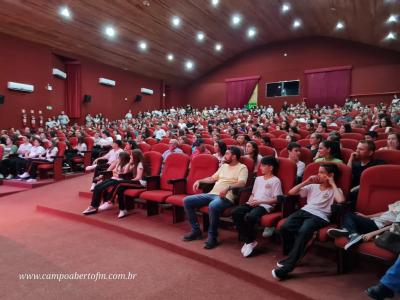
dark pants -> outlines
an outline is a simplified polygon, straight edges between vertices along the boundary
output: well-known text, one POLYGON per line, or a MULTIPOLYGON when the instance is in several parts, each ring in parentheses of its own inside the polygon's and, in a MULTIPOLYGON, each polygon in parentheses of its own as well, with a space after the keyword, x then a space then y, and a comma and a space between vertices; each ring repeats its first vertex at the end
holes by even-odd
POLYGON ((118 180, 113 179, 109 179, 107 180, 102 182, 95 186, 92 197, 91 206, 97 208, 99 207, 102 199, 102 195, 104 194, 104 202, 110 200, 111 197, 114 191, 114 188, 121 182, 118 180), (111 191, 107 192, 107 191, 111 186, 111 191))
POLYGON ((377 226, 374 221, 366 217, 360 216, 352 212, 349 212, 345 214, 342 227, 348 230, 350 234, 355 234, 353 233, 361 234, 365 234, 379 229, 377 226))
POLYGON ((9 167, 10 163, 10 159, 2 159, 4 160, 0 160, 0 174, 1 174, 6 177, 9 173, 10 175, 9 167))
POLYGON ((110 164, 105 163, 107 164, 98 164, 95 169, 94 172, 93 178, 92 181, 94 183, 98 182, 97 181, 97 177, 100 176, 101 172, 103 172, 107 170, 110 165, 110 164))
POLYGON ((31 160, 30 160, 27 168, 27 172, 29 172, 30 176, 30 178, 35 179, 36 179, 37 175, 37 168, 40 164, 44 164, 51 163, 53 162, 47 160, 41 159, 33 159, 31 160))
POLYGON ((69 150, 65 152, 65 162, 69 165, 73 164, 72 163, 72 159, 75 157, 82 157, 79 155, 77 150, 69 150))
POLYGON ((10 158, 8 165, 9 169, 9 174, 16 176, 17 174, 21 174, 21 168, 23 167, 25 168, 27 162, 26 159, 18 157, 12 157, 14 158, 10 158))
POLYGON ((232 218, 235 225, 238 231, 239 235, 239 240, 246 243, 251 243, 255 241, 257 232, 256 228, 262 216, 266 214, 267 210, 262 206, 252 207, 246 204, 237 207, 233 210, 232 214, 232 218))
POLYGON ((144 189, 145 187, 141 185, 140 185, 139 181, 125 180, 121 180, 120 183, 128 183, 135 184, 135 186, 131 185, 132 186, 117 186, 115 191, 114 192, 117 196, 119 207, 120 210, 126 210, 127 205, 126 204, 126 200, 124 196, 124 192, 127 190, 132 189, 144 189))
POLYGON ((327 225, 329 223, 323 219, 308 212, 300 209, 288 217, 286 221, 281 227, 280 231, 283 241, 285 254, 289 253, 287 260, 286 258, 284 268, 286 272, 291 272, 294 268, 299 259, 300 259, 304 256, 307 244, 313 236, 314 232, 327 225))

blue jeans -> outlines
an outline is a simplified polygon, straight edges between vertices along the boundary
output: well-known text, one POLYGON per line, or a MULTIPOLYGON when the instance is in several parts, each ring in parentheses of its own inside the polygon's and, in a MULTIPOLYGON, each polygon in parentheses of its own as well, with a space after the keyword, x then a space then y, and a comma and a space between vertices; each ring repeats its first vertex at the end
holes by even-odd
POLYGON ((385 286, 389 288, 396 293, 400 293, 400 255, 394 264, 394 265, 389 268, 385 274, 381 279, 381 283, 385 285, 385 286))
POLYGON ((196 213, 196 209, 208 205, 209 209, 209 222, 208 239, 216 239, 218 235, 218 231, 219 219, 222 212, 233 205, 233 203, 225 198, 221 198, 217 195, 211 194, 200 194, 196 195, 185 197, 183 201, 185 210, 189 221, 192 227, 192 231, 196 232, 200 231, 200 226, 197 219, 196 213))

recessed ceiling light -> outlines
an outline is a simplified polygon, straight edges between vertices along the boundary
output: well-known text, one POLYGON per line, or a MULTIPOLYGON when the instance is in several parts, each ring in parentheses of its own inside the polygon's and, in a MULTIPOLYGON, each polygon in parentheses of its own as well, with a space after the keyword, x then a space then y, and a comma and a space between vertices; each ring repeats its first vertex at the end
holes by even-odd
POLYGON ((283 56, 287 57, 289 55, 285 52, 283 55, 283 56))
POLYGON ((219 0, 211 0, 211 4, 214 6, 218 6, 219 2, 219 0))
POLYGON ((233 14, 235 15, 232 15, 231 20, 232 25, 235 26, 239 26, 242 20, 242 19, 241 15, 237 14, 233 14))
POLYGON ((221 43, 216 43, 214 49, 215 47, 215 50, 219 52, 220 51, 221 51, 223 47, 221 43))
POLYGON ((173 61, 174 59, 174 55, 172 53, 168 53, 170 54, 167 54, 167 58, 169 61, 173 61))
POLYGON ((390 32, 386 35, 385 40, 395 40, 396 38, 396 33, 392 32, 390 32))
POLYGON ((144 41, 140 41, 138 44, 139 49, 143 51, 147 50, 148 46, 146 42, 144 41))
POLYGON ((181 24, 181 20, 178 16, 174 16, 173 18, 172 16, 171 22, 174 27, 179 27, 181 24))
POLYGON ((196 37, 197 40, 199 41, 203 41, 205 39, 205 35, 204 33, 200 31, 201 32, 197 32, 196 37))
POLYGON ((396 15, 389 15, 391 16, 387 19, 387 23, 397 23, 398 19, 398 16, 396 15))
POLYGON ((71 13, 68 7, 66 6, 64 6, 60 8, 59 13, 61 16, 67 19, 70 19, 71 17, 71 13))
POLYGON ((252 27, 248 28, 247 32, 247 36, 250 38, 253 38, 257 33, 257 32, 256 28, 252 27))
POLYGON ((292 27, 293 25, 293 28, 299 28, 302 24, 301 20, 299 19, 295 19, 297 20, 294 20, 292 27))
POLYGON ((193 70, 194 68, 194 62, 190 60, 187 60, 185 63, 185 69, 189 71, 193 70))
POLYGON ((114 37, 116 34, 116 30, 111 26, 106 26, 104 32, 107 36, 112 37, 114 37))
POLYGON ((336 30, 340 30, 344 29, 345 25, 343 21, 338 21, 336 25, 336 30))
POLYGON ((281 8, 281 11, 284 13, 290 10, 291 6, 290 8, 290 4, 286 3, 284 3, 281 8))

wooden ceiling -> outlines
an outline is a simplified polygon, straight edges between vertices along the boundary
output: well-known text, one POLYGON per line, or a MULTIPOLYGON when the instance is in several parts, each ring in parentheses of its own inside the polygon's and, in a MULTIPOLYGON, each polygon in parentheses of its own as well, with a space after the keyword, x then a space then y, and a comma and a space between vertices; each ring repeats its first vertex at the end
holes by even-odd
POLYGON ((107 64, 155 78, 164 79, 169 84, 184 84, 203 75, 232 57, 252 48, 273 42, 311 36, 327 36, 350 40, 400 51, 400 23, 387 24, 386 21, 391 14, 397 14, 400 21, 400 0, 221 0, 217 7, 213 7, 210 0, 22 0, 0 0, 0 32, 37 42, 53 47, 57 53, 68 53, 88 57, 107 64), (118 33, 115 39, 106 38, 103 33, 105 24, 113 24, 118 33), (73 14, 72 20, 65 20, 58 13, 61 5, 67 5, 73 14), (242 14, 243 20, 240 27, 235 28, 230 25, 231 15, 236 12, 242 14), (249 26, 257 27, 257 36, 252 40, 246 39, 246 31, 249 26), (186 59, 192 59, 195 63, 195 69, 191 72, 185 72, 183 64, 186 59), (171 26, 171 18, 174 14, 182 19, 181 27, 177 29, 171 26), (137 45, 140 40, 146 40, 150 49, 144 53, 139 51, 137 45), (397 41, 382 41, 389 31, 397 32, 397 41), (202 44, 196 42, 195 35, 197 31, 203 31, 207 36, 202 44), (341 31, 336 31, 335 26, 339 19, 345 22, 346 28, 341 31), (294 31, 292 24, 295 18, 302 20, 302 26, 294 31), (213 49, 216 42, 223 43, 223 50, 219 54, 213 49), (291 8, 287 13, 281 13, 282 3, 289 3, 291 8), (167 61, 166 54, 170 52, 175 54, 174 62, 167 61))

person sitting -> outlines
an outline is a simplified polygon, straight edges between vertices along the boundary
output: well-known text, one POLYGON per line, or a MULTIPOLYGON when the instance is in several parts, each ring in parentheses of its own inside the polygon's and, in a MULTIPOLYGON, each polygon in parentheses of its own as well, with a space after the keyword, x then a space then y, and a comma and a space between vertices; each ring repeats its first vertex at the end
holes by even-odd
POLYGON ((17 152, 18 156, 10 158, 8 165, 9 171, 9 175, 5 178, 8 179, 13 179, 17 174, 19 170, 17 170, 17 165, 19 162, 24 160, 24 159, 29 153, 32 147, 32 145, 29 140, 28 136, 22 136, 22 142, 19 146, 17 152))
POLYGON ((394 264, 389 268, 385 274, 381 279, 379 284, 368 288, 366 291, 367 294, 370 298, 380 300, 380 299, 393 298, 395 293, 400 293, 400 255, 394 264))
POLYGON ((376 141, 378 137, 378 133, 375 131, 369 131, 365 134, 364 139, 364 140, 369 141, 375 142, 376 141))
POLYGON ((313 157, 314 157, 317 155, 319 147, 319 144, 322 142, 323 138, 321 134, 317 133, 312 133, 310 137, 310 146, 309 144, 306 148, 310 149, 312 153, 313 157))
POLYGON ((10 137, 4 138, 6 137, 1 137, 2 141, 0 147, 3 147, 3 155, 1 160, 0 158, 0 179, 4 179, 6 177, 10 174, 9 168, 10 158, 11 158, 17 155, 17 152, 18 148, 10 137))
POLYGON ((341 125, 339 129, 339 134, 341 135, 345 133, 350 133, 352 132, 352 128, 350 123, 346 123, 342 125, 341 125))
POLYGON ((170 154, 175 153, 183 153, 183 151, 178 147, 179 145, 178 141, 175 139, 171 139, 169 142, 169 149, 163 152, 162 156, 164 163, 165 161, 170 154))
POLYGON ((221 166, 225 161, 224 159, 227 148, 226 144, 222 141, 218 141, 214 143, 214 147, 215 153, 212 155, 214 156, 218 159, 219 163, 219 167, 221 167, 221 166))
POLYGON ((387 146, 383 147, 377 150, 400 150, 400 133, 392 133, 388 135, 387 140, 387 146))
POLYGON ((165 131, 160 125, 156 125, 155 128, 155 130, 153 134, 155 139, 157 139, 159 141, 164 137, 166 136, 166 132, 165 131))
POLYGON ((27 172, 26 171, 32 159, 36 159, 40 157, 45 153, 45 149, 43 148, 42 143, 38 138, 34 138, 33 140, 33 144, 29 151, 30 152, 25 153, 25 154, 24 158, 17 161, 16 164, 16 168, 17 174, 19 173, 18 177, 21 179, 25 179, 25 178, 29 177, 29 173, 27 172))
POLYGON ((273 211, 274 207, 277 202, 277 196, 282 195, 282 189, 280 179, 274 175, 277 171, 279 164, 277 159, 272 156, 266 156, 261 159, 261 164, 260 168, 263 175, 256 178, 250 198, 246 203, 234 209, 232 213, 232 219, 238 231, 240 241, 244 242, 241 252, 244 257, 248 257, 257 245, 256 236, 256 227, 262 216, 273 211))
POLYGON ((219 217, 223 211, 233 205, 236 197, 231 190, 244 187, 247 181, 248 173, 247 167, 239 162, 241 155, 241 149, 232 145, 225 153, 225 163, 220 167, 216 173, 209 177, 195 181, 192 189, 196 192, 199 188, 200 184, 210 184, 215 183, 213 189, 207 194, 202 194, 192 195, 184 198, 183 203, 192 231, 183 237, 183 241, 191 241, 201 239, 202 235, 196 214, 196 209, 208 205, 209 209, 209 218, 210 224, 208 232, 208 238, 204 246, 205 250, 215 248, 218 244, 217 238, 218 234, 219 217))
POLYGON ((79 137, 78 138, 78 144, 77 142, 76 146, 72 146, 66 151, 65 152, 65 165, 68 167, 72 166, 73 158, 77 157, 81 157, 84 156, 85 151, 87 151, 87 146, 82 136, 81 136, 79 137))
POLYGON ((202 139, 199 139, 198 141, 199 145, 197 146, 195 151, 191 154, 191 160, 197 156, 201 154, 207 154, 211 155, 211 153, 207 148, 202 139))
POLYGON ((87 167, 86 166, 86 171, 90 171, 94 170, 94 174, 91 187, 90 189, 92 192, 98 180, 98 175, 99 177, 100 173, 106 170, 111 166, 117 162, 119 155, 119 154, 124 151, 121 149, 122 145, 122 142, 117 140, 118 141, 113 142, 112 147, 112 149, 103 156, 98 158, 94 160, 92 165, 87 167))
POLYGON ((336 186, 336 182, 340 174, 338 166, 334 164, 322 164, 319 168, 318 175, 311 176, 306 180, 292 188, 288 193, 290 195, 299 195, 302 197, 307 197, 307 204, 303 207, 292 214, 288 218, 282 226, 280 231, 283 241, 284 249, 284 253, 289 255, 286 259, 282 260, 277 263, 278 268, 272 270, 272 276, 276 279, 280 280, 286 278, 289 273, 293 271, 297 263, 305 253, 306 246, 313 236, 314 232, 329 224, 329 218, 331 214, 331 207, 334 202, 343 203, 345 200, 342 190, 336 186))
POLYGON ((101 133, 101 137, 96 141, 96 134, 95 137, 95 141, 94 146, 92 152, 92 157, 96 159, 99 157, 100 153, 110 148, 110 145, 112 148, 113 140, 110 133, 106 130, 105 130, 101 133))
POLYGON ((91 203, 89 207, 82 212, 85 216, 86 215, 97 213, 97 211, 101 211, 110 209, 114 206, 109 201, 114 191, 106 192, 110 187, 115 188, 119 184, 122 179, 121 175, 127 174, 132 171, 133 163, 130 156, 127 152, 121 151, 118 154, 118 158, 115 164, 111 165, 106 171, 112 171, 112 178, 101 182, 94 187, 91 203), (101 206, 102 195, 104 195, 103 202, 101 206))
POLYGON ((289 143, 287 147, 288 153, 288 158, 294 162, 296 163, 297 168, 296 177, 296 181, 297 183, 301 182, 304 173, 305 167, 305 163, 300 160, 301 152, 301 145, 297 143, 289 143))
POLYGON ((340 146, 338 142, 334 142, 326 140, 320 143, 317 155, 314 159, 315 162, 328 162, 343 163, 342 159, 341 158, 340 146))
POLYGON ((327 232, 329 236, 334 238, 339 237, 346 237, 350 239, 343 249, 347 250, 363 241, 369 241, 376 237, 379 234, 390 229, 390 225, 397 220, 400 220, 400 201, 388 205, 388 210, 384 212, 380 212, 372 215, 365 215, 359 212, 348 212, 344 215, 342 227, 341 229, 329 229, 327 232))
POLYGON ((254 163, 254 172, 255 174, 258 170, 262 157, 259 153, 258 145, 256 142, 252 141, 248 142, 247 141, 245 148, 245 157, 250 158, 254 163))

